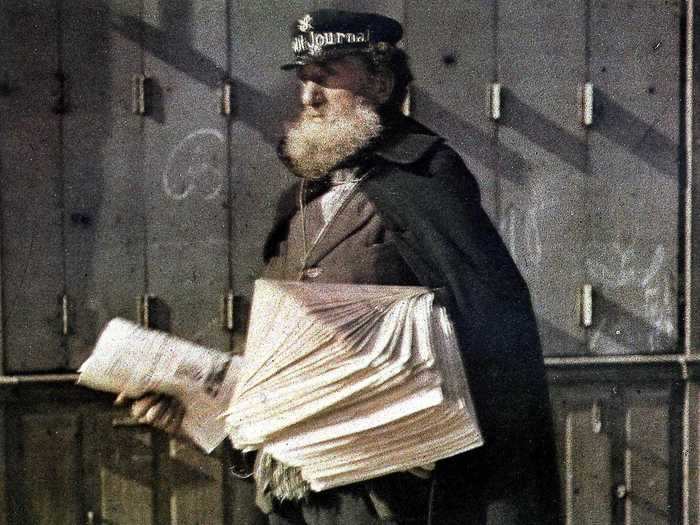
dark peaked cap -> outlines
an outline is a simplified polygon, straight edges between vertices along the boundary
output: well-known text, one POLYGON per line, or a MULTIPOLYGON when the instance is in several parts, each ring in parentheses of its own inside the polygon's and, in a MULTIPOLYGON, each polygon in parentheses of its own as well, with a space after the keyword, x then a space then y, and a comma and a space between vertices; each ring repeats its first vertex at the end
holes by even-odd
POLYGON ((394 45, 401 39, 403 32, 401 24, 392 18, 373 13, 361 13, 329 9, 323 9, 308 13, 293 23, 291 28, 292 48, 294 55, 294 62, 283 65, 281 69, 290 69, 314 62, 321 62, 354 53, 366 51, 377 45, 394 45))

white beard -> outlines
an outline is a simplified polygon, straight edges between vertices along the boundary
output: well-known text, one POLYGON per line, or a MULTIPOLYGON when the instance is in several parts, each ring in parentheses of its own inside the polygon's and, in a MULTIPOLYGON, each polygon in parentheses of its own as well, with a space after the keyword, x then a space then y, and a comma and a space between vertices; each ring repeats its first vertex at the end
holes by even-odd
POLYGON ((340 163, 366 147, 382 133, 382 127, 380 118, 375 109, 362 100, 353 107, 332 118, 314 119, 309 110, 304 110, 288 130, 281 144, 281 155, 294 174, 307 179, 319 179, 340 163))

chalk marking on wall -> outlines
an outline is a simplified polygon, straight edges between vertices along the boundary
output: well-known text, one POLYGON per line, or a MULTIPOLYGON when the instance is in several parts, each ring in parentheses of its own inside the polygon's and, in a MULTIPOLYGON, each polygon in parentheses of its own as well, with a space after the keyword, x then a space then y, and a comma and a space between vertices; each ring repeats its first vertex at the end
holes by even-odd
POLYGON ((225 144, 225 137, 219 130, 208 128, 203 128, 190 133, 174 147, 169 156, 162 179, 163 189, 166 195, 176 201, 183 201, 208 182, 211 183, 212 189, 203 195, 205 200, 213 200, 220 195, 224 185, 224 169, 209 161, 219 152, 213 152, 211 145, 212 138, 221 144, 225 144), (179 155, 187 155, 188 148, 192 149, 186 165, 182 170, 178 169, 177 159, 179 155), (175 181, 179 181, 182 187, 178 188, 175 181))
POLYGON ((611 311, 606 318, 602 319, 590 339, 590 347, 597 351, 633 350, 645 345, 650 352, 667 351, 672 344, 676 329, 674 325, 674 280, 671 272, 664 271, 666 260, 665 247, 661 244, 656 245, 652 257, 645 257, 642 253, 638 253, 633 245, 623 245, 619 240, 610 244, 594 243, 592 252, 597 254, 586 259, 586 265, 592 280, 603 289, 615 290, 626 289, 630 296, 638 298, 639 303, 627 305, 619 312, 611 311), (639 321, 643 322, 649 328, 640 332, 639 321))

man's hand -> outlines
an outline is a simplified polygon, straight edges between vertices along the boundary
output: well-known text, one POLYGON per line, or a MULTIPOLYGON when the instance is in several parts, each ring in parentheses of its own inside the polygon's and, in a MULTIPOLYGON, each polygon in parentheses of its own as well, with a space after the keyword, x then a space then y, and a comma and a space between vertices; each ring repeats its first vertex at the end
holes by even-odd
POLYGON ((158 394, 145 394, 141 398, 131 401, 124 393, 120 393, 115 401, 115 405, 120 406, 132 401, 131 404, 130 410, 133 417, 140 423, 149 425, 174 435, 179 432, 183 418, 185 414, 185 408, 177 399, 166 395, 158 394))

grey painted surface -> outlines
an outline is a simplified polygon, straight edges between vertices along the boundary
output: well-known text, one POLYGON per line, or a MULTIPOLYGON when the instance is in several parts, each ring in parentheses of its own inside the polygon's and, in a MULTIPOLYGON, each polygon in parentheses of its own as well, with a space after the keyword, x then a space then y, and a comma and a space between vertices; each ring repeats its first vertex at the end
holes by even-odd
POLYGON ((555 427, 559 438, 558 447, 560 459, 560 467, 567 525, 575 523, 600 524, 612 523, 612 499, 613 475, 611 461, 612 446, 609 426, 605 431, 594 429, 592 413, 594 404, 601 408, 611 406, 611 393, 609 389, 598 385, 590 386, 586 385, 570 392, 560 392, 555 389, 553 393, 553 405, 555 417, 555 427))
MULTIPOLYGON (((6 426, 6 411, 4 405, 0 410, 0 479, 7 479, 8 471, 7 467, 8 461, 7 439, 6 438, 7 433, 6 426)), ((0 483, 0 525, 8 525, 9 521, 8 494, 8 490, 7 483, 0 483)))
POLYGON ((4 28, 0 36, 0 70, 8 85, 0 100, 2 116, 1 159, 3 274, 3 316, 5 348, 5 367, 7 372, 51 370, 66 367, 67 359, 61 335, 60 299, 64 289, 60 162, 60 84, 58 40, 57 3, 52 0, 19 1, 5 0, 0 4, 4 28))
POLYGON ((446 137, 451 145, 462 155, 467 165, 479 182, 484 206, 494 222, 498 220, 495 168, 497 163, 495 125, 487 116, 486 93, 488 85, 495 80, 496 67, 495 30, 496 3, 491 1, 453 1, 428 4, 412 0, 407 0, 405 10, 406 50, 411 58, 415 81, 413 92, 414 116, 424 124, 446 137))
MULTIPOLYGON (((220 328, 220 302, 229 287, 246 302, 261 265, 260 248, 274 216, 274 202, 291 181, 273 152, 283 122, 296 108, 293 76, 275 67, 289 58, 286 29, 292 19, 321 2, 256 5, 248 3, 145 2, 144 18, 139 20, 140 1, 117 3, 63 2, 60 29, 66 111, 61 117, 46 111, 39 118, 62 125, 63 148, 56 128, 24 117, 20 90, 5 95, 20 131, 6 137, 4 205, 4 312, 9 369, 29 371, 78 366, 105 320, 116 315, 133 317, 132 300, 145 289, 158 298, 154 314, 158 325, 220 348, 229 348, 228 334, 220 328), (145 50, 145 73, 151 80, 150 113, 142 119, 128 113, 130 75, 139 69, 139 46, 145 50), (27 187, 26 163, 11 160, 42 132, 54 145, 21 158, 46 157, 31 172, 44 174, 43 181, 27 187), (64 264, 71 325, 68 356, 61 346, 59 309, 64 264), (221 82, 229 76, 234 81, 234 113, 229 120, 219 114, 221 82)), ((561 3, 523 5, 470 2, 431 8, 414 2, 334 3, 336 7, 371 9, 405 19, 407 49, 411 53, 417 78, 414 94, 415 116, 450 139, 480 181, 485 205, 530 284, 547 355, 671 352, 676 349, 678 221, 678 14, 677 7, 650 2, 626 6, 575 0, 561 3), (589 76, 596 86, 595 123, 588 132, 579 124, 578 90, 589 76), (587 281, 594 285, 594 326, 585 332, 579 327, 578 288, 587 281), (489 82, 497 80, 504 86, 503 115, 497 126, 489 120, 483 97, 489 82)), ((58 86, 47 70, 56 69, 59 57, 56 9, 31 10, 27 17, 39 17, 58 44, 42 47, 44 60, 20 67, 42 68, 47 98, 54 105, 58 86)), ((8 44, 34 50, 33 36, 23 34, 8 44)), ((238 312, 238 333, 245 328, 244 308, 238 312)), ((5 46, 14 57, 26 52, 5 46)))
POLYGON ((152 91, 149 111, 145 118, 144 140, 145 162, 143 173, 147 223, 147 269, 148 291, 158 299, 155 305, 156 326, 170 330, 176 334, 222 350, 228 350, 228 334, 223 330, 220 316, 221 300, 228 287, 228 229, 226 207, 226 151, 225 120, 220 114, 220 91, 226 60, 225 34, 226 2, 186 1, 162 1, 145 3, 143 23, 145 76, 150 79, 152 91))
POLYGON ((596 291, 598 307, 589 341, 589 349, 597 354, 672 352, 677 351, 677 329, 679 170, 679 90, 680 62, 679 55, 679 8, 671 3, 648 1, 620 4, 594 0, 591 4, 590 68, 597 101, 594 124, 589 135, 590 174, 586 194, 590 239, 584 257, 586 272, 596 291))
MULTIPOLYGON (((700 323, 697 322, 700 305, 700 295, 694 283, 700 282, 700 259, 697 255, 700 251, 700 192, 700 115, 697 110, 697 105, 700 98, 700 53, 695 49, 692 66, 695 72, 693 80, 691 103, 694 110, 692 114, 687 115, 692 130, 690 137, 686 137, 690 142, 690 149, 692 156, 692 162, 690 168, 690 175, 692 183, 692 189, 691 193, 692 203, 690 213, 692 233, 690 245, 686 247, 692 255, 691 260, 691 292, 690 307, 692 311, 690 319, 690 340, 687 347, 695 352, 700 351, 700 323)), ((696 27, 695 42, 697 42, 697 29, 696 27)))
POLYGON ((64 163, 65 197, 64 218, 66 242, 66 287, 71 306, 69 345, 71 368, 76 368, 89 354, 99 331, 109 319, 118 316, 134 320, 136 298, 144 291, 144 203, 143 178, 140 154, 141 118, 131 113, 131 76, 141 70, 141 53, 139 43, 131 41, 113 28, 139 15, 140 2, 133 0, 82 2, 78 0, 64 0, 62 9, 63 55, 64 68, 69 82, 69 108, 64 118, 64 163))
POLYGON ((81 523, 80 442, 75 439, 78 433, 78 418, 73 414, 39 413, 24 413, 14 412, 10 417, 11 424, 10 433, 12 440, 8 445, 14 461, 10 464, 9 477, 15 481, 9 484, 10 508, 10 523, 31 523, 39 525, 59 525, 69 523, 81 523))
POLYGON ((680 489, 679 462, 673 448, 679 444, 680 412, 672 407, 678 402, 670 385, 631 384, 610 383, 557 387, 553 389, 555 418, 559 440, 560 459, 567 524, 609 524, 618 523, 643 524, 680 523, 681 513, 678 504, 680 489))
POLYGON ((563 2, 504 3, 500 5, 498 21, 498 43, 499 79, 504 87, 503 118, 498 130, 498 149, 517 152, 523 158, 524 170, 514 170, 505 157, 500 159, 498 170, 499 227, 504 240, 530 287, 541 331, 544 350, 548 354, 579 353, 583 346, 583 334, 577 314, 578 290, 582 283, 581 257, 587 228, 582 202, 583 189, 587 183, 585 132, 579 121, 577 93, 585 78, 585 12, 581 0, 571 0, 563 2))

